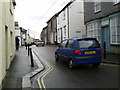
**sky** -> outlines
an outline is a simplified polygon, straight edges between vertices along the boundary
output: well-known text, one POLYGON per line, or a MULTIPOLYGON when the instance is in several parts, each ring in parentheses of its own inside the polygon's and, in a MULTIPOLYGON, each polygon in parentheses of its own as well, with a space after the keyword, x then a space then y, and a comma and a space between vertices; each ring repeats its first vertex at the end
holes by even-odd
POLYGON ((31 37, 38 38, 38 39, 40 38, 40 34, 42 30, 45 26, 47 26, 46 22, 53 16, 63 8, 70 0, 15 0, 16 2, 16 6, 14 11, 15 17, 15 21, 18 21, 20 27, 22 27, 27 30, 29 30, 29 33, 31 37))

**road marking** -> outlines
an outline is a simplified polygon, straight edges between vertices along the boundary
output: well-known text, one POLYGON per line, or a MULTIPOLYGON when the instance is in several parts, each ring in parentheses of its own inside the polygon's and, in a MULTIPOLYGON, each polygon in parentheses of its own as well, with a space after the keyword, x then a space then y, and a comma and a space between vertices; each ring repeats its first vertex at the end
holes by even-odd
POLYGON ((120 68, 120 65, 111 64, 101 63, 101 65, 114 67, 120 68))
POLYGON ((43 80, 45 76, 53 70, 53 67, 49 64, 46 62, 45 61, 41 56, 40 60, 41 58, 43 62, 44 61, 48 68, 48 70, 43 73, 43 74, 38 77, 38 79, 37 79, 40 90, 46 90, 45 83, 44 85, 44 80, 43 80))
POLYGON ((31 88, 31 83, 30 79, 35 75, 43 70, 44 68, 40 61, 36 55, 34 51, 33 52, 33 56, 34 60, 36 63, 38 67, 37 69, 22 77, 22 88, 31 88))

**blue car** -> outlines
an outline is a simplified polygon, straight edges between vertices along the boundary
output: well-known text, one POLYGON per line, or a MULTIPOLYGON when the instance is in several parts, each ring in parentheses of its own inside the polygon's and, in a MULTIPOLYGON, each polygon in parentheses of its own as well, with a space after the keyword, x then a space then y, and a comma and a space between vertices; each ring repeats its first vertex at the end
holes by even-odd
POLYGON ((55 52, 55 61, 63 60, 68 62, 69 64, 69 68, 73 68, 75 66, 82 64, 93 64, 93 67, 96 67, 100 65, 102 58, 102 50, 99 43, 96 39, 97 38, 93 38, 87 37, 85 38, 76 38, 68 39, 64 40, 61 44, 59 44, 55 52))

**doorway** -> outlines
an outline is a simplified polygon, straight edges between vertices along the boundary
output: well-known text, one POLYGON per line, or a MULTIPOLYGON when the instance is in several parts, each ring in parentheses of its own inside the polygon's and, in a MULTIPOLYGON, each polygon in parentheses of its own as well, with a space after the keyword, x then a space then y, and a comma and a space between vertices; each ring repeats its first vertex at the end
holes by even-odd
POLYGON ((101 32, 102 36, 101 39, 102 43, 102 47, 104 47, 104 42, 105 44, 107 53, 108 52, 110 52, 110 31, 109 26, 104 27, 102 29, 102 34, 101 32))
POLYGON ((6 71, 8 68, 8 28, 9 27, 5 26, 5 51, 6 63, 6 71))

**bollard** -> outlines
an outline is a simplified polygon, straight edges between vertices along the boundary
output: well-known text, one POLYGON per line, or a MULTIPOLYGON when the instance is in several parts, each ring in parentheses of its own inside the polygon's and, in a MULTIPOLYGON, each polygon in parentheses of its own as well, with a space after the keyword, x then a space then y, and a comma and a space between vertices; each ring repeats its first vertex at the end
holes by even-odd
POLYGON ((25 42, 25 47, 27 51, 27 42, 25 42))
POLYGON ((29 44, 28 46, 28 57, 29 55, 30 51, 29 48, 29 44))
POLYGON ((106 44, 105 40, 103 44, 104 48, 103 52, 104 54, 104 59, 106 59, 106 44))
POLYGON ((32 53, 32 49, 30 48, 29 47, 30 53, 31 63, 31 67, 34 67, 33 57, 32 53))

